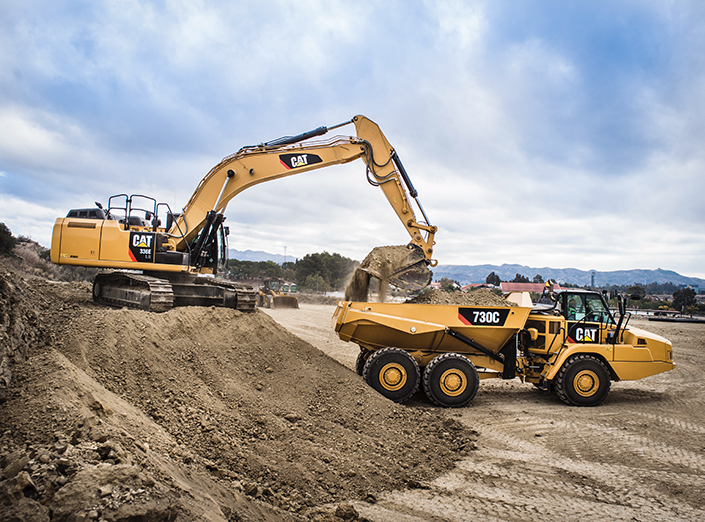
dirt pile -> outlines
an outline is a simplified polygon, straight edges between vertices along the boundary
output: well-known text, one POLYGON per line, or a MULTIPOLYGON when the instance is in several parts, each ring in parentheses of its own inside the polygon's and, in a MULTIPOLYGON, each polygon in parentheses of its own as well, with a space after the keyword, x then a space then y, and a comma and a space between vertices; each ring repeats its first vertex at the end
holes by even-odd
POLYGON ((300 520, 335 516, 320 506, 353 498, 373 501, 382 490, 418 485, 453 466, 455 460, 473 449, 475 434, 429 407, 408 408, 385 400, 348 369, 292 334, 261 312, 248 314, 217 308, 178 308, 163 314, 101 308, 91 303, 89 283, 69 284, 22 277, 0 267, 3 348, 10 356, 12 376, 0 417, 0 520, 300 520))
POLYGON ((518 306, 514 303, 510 302, 486 289, 480 289, 470 292, 447 292, 437 289, 432 289, 406 301, 407 303, 422 304, 452 305, 471 306, 518 306))

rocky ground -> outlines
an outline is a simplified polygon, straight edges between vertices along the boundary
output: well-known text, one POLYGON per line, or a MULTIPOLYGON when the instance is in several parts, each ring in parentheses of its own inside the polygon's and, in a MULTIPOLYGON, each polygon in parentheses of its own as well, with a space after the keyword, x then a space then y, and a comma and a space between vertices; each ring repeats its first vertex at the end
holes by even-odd
POLYGON ((705 385, 699 364, 705 351, 705 325, 654 323, 634 318, 631 323, 673 340, 676 370, 638 381, 613 383, 611 393, 599 408, 572 408, 520 381, 484 381, 470 406, 448 411, 433 406, 421 392, 404 405, 393 404, 372 391, 353 371, 358 347, 338 340, 329 323, 335 306, 302 302, 301 309, 259 310, 251 314, 213 308, 183 308, 160 314, 98 307, 91 302, 88 283, 50 281, 16 260, 0 264, 0 521, 215 521, 344 520, 397 521, 696 520, 705 520, 705 385))
POLYGON ((0 424, 0 520, 104 521, 169 520, 359 520, 349 501, 375 502, 381 491, 422 487, 475 448, 476 432, 432 407, 408 408, 392 403, 372 391, 351 370, 293 334, 260 310, 247 314, 220 308, 178 308, 162 314, 100 307, 92 303, 89 283, 55 283, 4 263, 0 267, 0 332, 5 356, 0 364, 3 379, 0 424))

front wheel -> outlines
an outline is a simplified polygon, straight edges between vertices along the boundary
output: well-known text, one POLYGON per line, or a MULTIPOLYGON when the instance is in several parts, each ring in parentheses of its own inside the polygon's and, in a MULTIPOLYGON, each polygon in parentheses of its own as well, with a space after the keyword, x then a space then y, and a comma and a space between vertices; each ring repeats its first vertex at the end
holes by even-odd
POLYGON ((423 384, 425 393, 432 402, 444 407, 462 407, 471 401, 477 393, 479 386, 479 376, 474 364, 467 358, 457 353, 446 353, 436 357, 427 365, 423 377, 423 384))
POLYGON ((562 401, 573 406, 596 406, 602 403, 607 396, 611 385, 609 372, 602 361, 593 356, 583 354, 572 357, 566 361, 558 373, 555 384, 556 393, 562 401))
POLYGON ((413 396, 419 387, 420 373, 418 365, 408 352, 397 348, 385 348, 369 354, 363 370, 363 377, 370 386, 384 396, 394 402, 401 403, 413 396))

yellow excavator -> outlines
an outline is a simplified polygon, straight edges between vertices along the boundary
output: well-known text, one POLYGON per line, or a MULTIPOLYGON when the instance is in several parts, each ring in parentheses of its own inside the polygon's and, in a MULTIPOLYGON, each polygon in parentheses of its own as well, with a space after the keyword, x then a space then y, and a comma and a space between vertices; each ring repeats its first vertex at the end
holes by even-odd
POLYGON ((365 163, 368 181, 381 189, 411 238, 405 256, 395 259, 394 266, 367 265, 364 270, 370 275, 384 279, 401 288, 421 289, 431 281, 429 267, 437 263, 431 258, 437 227, 431 225, 418 199, 418 195, 396 152, 377 125, 366 117, 359 115, 344 123, 245 147, 225 158, 204 177, 181 212, 175 213, 168 205, 148 196, 120 194, 109 197, 107 208, 96 202, 96 208, 71 210, 66 217, 56 219, 52 234, 51 261, 58 264, 104 268, 96 277, 93 286, 93 301, 110 305, 132 307, 153 311, 164 311, 176 306, 196 305, 225 306, 249 312, 255 308, 257 291, 251 287, 215 277, 226 260, 228 227, 224 226, 224 212, 229 201, 245 189, 263 182, 360 159, 365 163), (348 124, 355 124, 356 136, 336 136, 326 140, 311 140, 348 124), (411 198, 424 218, 417 222, 411 198))

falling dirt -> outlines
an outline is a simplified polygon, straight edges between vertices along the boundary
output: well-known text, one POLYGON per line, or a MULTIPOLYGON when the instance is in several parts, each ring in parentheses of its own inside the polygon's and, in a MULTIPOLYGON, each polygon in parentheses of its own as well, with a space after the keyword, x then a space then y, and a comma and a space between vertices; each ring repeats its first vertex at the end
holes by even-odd
POLYGON ((346 301, 367 302, 368 298, 368 292, 371 276, 359 267, 354 272, 345 290, 344 298, 346 301))
MULTIPOLYGON (((417 252, 411 249, 406 245, 375 247, 356 269, 345 291, 345 300, 361 302, 367 302, 371 275, 379 280, 378 301, 384 303, 390 282, 398 286, 398 276, 408 267, 420 264, 417 252)), ((414 273, 414 279, 420 281, 419 289, 430 281, 430 277, 427 282, 428 271, 425 265, 421 267, 416 267, 408 273, 414 273)))
POLYGON ((292 334, 261 311, 245 314, 231 309, 184 307, 161 313, 99 307, 92 302, 90 283, 59 283, 28 276, 3 266, 0 260, 0 300, 4 402, 0 422, 0 521, 11 520, 181 520, 335 520, 328 506, 346 506, 344 501, 373 500, 385 489, 414 487, 433 479, 474 448, 475 433, 433 408, 410 409, 387 400, 368 387, 354 372, 292 334))

